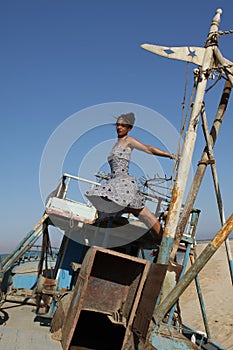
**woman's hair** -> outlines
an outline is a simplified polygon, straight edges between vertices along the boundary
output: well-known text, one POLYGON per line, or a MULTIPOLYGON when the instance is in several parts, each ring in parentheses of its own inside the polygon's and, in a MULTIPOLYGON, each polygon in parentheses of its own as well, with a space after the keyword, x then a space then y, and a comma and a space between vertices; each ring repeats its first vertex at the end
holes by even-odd
POLYGON ((131 125, 129 126, 133 127, 135 120, 135 118, 134 113, 130 112, 130 113, 119 115, 121 116, 118 116, 117 120, 118 122, 120 118, 124 120, 126 124, 131 125))

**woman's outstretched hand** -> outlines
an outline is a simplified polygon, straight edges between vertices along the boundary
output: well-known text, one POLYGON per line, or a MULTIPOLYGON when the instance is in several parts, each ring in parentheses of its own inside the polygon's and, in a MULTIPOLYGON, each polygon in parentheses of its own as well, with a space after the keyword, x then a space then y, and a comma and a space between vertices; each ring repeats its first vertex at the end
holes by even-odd
POLYGON ((174 154, 170 154, 170 157, 169 158, 174 160, 177 161, 178 161, 179 157, 178 155, 174 154))

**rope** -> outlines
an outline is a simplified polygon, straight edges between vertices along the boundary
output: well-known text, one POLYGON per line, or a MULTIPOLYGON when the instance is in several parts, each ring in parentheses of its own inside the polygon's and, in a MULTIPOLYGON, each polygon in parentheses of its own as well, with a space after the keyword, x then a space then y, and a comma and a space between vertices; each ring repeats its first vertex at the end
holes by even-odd
POLYGON ((207 93, 220 81, 222 77, 222 73, 220 73, 216 81, 209 87, 204 91, 207 93))

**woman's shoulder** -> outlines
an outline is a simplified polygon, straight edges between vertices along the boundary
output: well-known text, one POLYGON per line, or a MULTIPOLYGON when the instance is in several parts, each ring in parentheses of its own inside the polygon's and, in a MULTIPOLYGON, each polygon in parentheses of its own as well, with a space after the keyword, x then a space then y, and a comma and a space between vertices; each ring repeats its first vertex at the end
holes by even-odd
POLYGON ((126 136, 128 137, 124 139, 119 142, 119 139, 116 143, 113 148, 114 149, 120 147, 120 148, 129 149, 132 151, 134 148, 138 148, 137 147, 140 142, 136 139, 134 137, 128 136, 126 136))
POLYGON ((127 147, 130 147, 131 149, 135 148, 138 142, 139 142, 136 138, 129 136, 128 136, 126 140, 127 144, 127 147))

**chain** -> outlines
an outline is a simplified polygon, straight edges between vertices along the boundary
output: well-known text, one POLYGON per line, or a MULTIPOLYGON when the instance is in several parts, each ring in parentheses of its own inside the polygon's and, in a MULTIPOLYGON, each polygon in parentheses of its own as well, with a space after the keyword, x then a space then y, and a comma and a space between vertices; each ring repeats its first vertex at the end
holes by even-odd
POLYGON ((225 31, 214 31, 209 33, 209 37, 211 35, 218 35, 219 36, 231 34, 233 33, 233 30, 229 30, 225 31))
POLYGON ((218 33, 221 37, 221 35, 225 35, 232 34, 233 32, 233 30, 228 30, 226 31, 218 31, 218 33))

